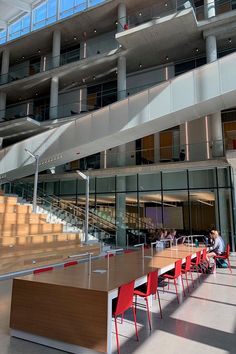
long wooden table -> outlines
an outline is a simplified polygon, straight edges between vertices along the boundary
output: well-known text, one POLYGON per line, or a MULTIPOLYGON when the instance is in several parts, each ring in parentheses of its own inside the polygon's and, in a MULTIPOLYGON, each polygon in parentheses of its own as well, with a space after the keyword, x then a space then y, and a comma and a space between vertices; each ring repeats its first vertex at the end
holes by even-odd
POLYGON ((160 274, 172 269, 177 258, 185 259, 188 254, 195 255, 197 248, 188 248, 178 247, 178 250, 164 250, 152 257, 146 253, 144 259, 139 251, 128 254, 117 255, 107 259, 96 260, 92 262, 92 271, 90 275, 88 263, 82 263, 76 266, 66 268, 56 269, 50 272, 26 276, 14 279, 13 284, 10 323, 11 335, 20 338, 32 341, 70 352, 87 354, 101 352, 111 354, 112 350, 112 300, 117 297, 119 286, 135 279, 135 286, 145 283, 149 272, 157 269, 160 274))

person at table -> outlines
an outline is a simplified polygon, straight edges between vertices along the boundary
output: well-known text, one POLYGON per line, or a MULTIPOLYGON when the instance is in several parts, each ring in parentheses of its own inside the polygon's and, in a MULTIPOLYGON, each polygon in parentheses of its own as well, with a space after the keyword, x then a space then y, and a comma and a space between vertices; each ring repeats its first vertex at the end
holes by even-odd
POLYGON ((217 255, 223 254, 225 251, 225 244, 223 239, 219 234, 217 230, 214 229, 210 231, 210 236, 213 242, 213 245, 209 248, 209 252, 207 253, 207 257, 208 261, 212 258, 216 256, 217 255))
POLYGON ((167 234, 166 238, 171 240, 172 246, 175 242, 176 236, 176 230, 174 229, 170 229, 168 233, 167 234))

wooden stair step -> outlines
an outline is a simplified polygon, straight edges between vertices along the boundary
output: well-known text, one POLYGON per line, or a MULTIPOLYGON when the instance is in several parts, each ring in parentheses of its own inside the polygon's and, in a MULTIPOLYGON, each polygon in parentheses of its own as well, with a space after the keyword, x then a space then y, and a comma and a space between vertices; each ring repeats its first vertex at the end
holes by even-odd
POLYGON ((0 260, 0 276, 9 273, 30 269, 32 270, 41 266, 48 265, 52 265, 59 262, 65 262, 69 256, 76 254, 80 254, 88 252, 93 252, 94 255, 100 255, 100 247, 99 243, 94 245, 85 245, 87 246, 79 245, 74 245, 73 249, 65 247, 64 249, 57 253, 57 252, 52 253, 51 251, 47 253, 46 248, 43 253, 37 255, 37 259, 35 253, 33 256, 28 254, 28 257, 17 257, 13 254, 11 261, 10 259, 0 260))
POLYGON ((3 236, 23 236, 27 234, 42 234, 50 232, 63 232, 63 225, 61 224, 50 224, 46 223, 44 224, 22 224, 16 225, 14 224, 0 225, 0 235, 3 236))
POLYGON ((22 245, 39 244, 43 243, 45 244, 57 241, 74 240, 78 237, 78 234, 60 233, 56 233, 51 232, 53 233, 38 234, 32 235, 32 234, 24 236, 12 236, 0 237, 0 247, 6 246, 17 245, 22 245))
POLYGON ((21 213, 25 214, 33 212, 32 211, 32 206, 30 205, 24 205, 18 204, 14 205, 2 204, 0 202, 0 213, 10 212, 11 213, 17 213, 21 214, 21 213))
POLYGON ((17 204, 18 200, 18 198, 17 197, 0 195, 0 204, 14 205, 17 204))
POLYGON ((0 213, 0 225, 4 225, 9 224, 9 225, 14 224, 18 224, 16 225, 23 224, 33 224, 40 223, 38 224, 46 223, 47 215, 45 214, 35 214, 29 213, 31 214, 21 213, 22 214, 16 213, 7 212, 5 213, 0 213))

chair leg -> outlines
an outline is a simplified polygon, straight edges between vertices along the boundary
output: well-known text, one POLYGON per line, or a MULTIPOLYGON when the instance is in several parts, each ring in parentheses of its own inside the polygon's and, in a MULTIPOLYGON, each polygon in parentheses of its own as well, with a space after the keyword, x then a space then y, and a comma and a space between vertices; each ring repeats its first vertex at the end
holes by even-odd
POLYGON ((147 312, 148 317, 150 332, 152 328, 151 325, 150 313, 149 308, 148 299, 149 298, 145 297, 147 312))
POLYGON ((188 272, 186 271, 185 273, 186 277, 186 281, 188 292, 189 293, 190 292, 189 288, 188 277, 188 272))
POLYGON ((193 289, 194 287, 194 281, 191 269, 190 270, 191 278, 192 284, 193 289))
POLYGON ((228 257, 227 260, 227 261, 230 272, 232 273, 232 271, 230 261, 228 257))
POLYGON ((178 289, 177 288, 176 279, 174 279, 174 283, 176 291, 177 299, 179 305, 180 301, 179 303, 178 289))
POLYGON ((118 328, 117 321, 117 317, 113 318, 115 319, 115 326, 116 336, 117 350, 118 354, 120 354, 119 340, 118 335, 118 328))
POLYGON ((181 279, 182 286, 184 297, 186 296, 184 285, 182 274, 180 275, 181 279))
POLYGON ((159 304, 160 314, 161 318, 163 318, 161 305, 159 293, 158 289, 156 293, 157 295, 159 304))
POLYGON ((135 310, 133 306, 132 307, 133 315, 134 319, 135 329, 137 341, 139 341, 138 332, 137 327, 137 323, 135 310))

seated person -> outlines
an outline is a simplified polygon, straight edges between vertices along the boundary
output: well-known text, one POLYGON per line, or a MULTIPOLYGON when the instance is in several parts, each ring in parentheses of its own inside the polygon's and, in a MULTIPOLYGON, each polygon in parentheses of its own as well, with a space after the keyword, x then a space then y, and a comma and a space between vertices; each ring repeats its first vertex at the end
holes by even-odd
POLYGON ((207 253, 207 258, 209 262, 210 258, 214 257, 217 255, 219 255, 225 252, 225 246, 223 238, 220 236, 217 230, 214 229, 210 231, 210 236, 213 241, 213 247, 212 245, 209 249, 209 253, 207 253))
POLYGON ((176 230, 174 229, 170 229, 166 237, 166 238, 171 240, 172 246, 175 242, 176 234, 176 230))

